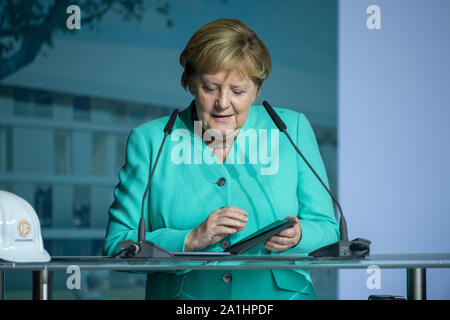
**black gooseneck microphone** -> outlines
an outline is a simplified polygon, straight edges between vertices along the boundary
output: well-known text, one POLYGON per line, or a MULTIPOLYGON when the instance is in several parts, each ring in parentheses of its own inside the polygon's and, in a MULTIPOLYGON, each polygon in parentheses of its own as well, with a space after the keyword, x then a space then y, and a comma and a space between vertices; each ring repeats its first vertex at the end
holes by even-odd
POLYGON ((356 258, 360 258, 364 257, 370 253, 370 241, 365 239, 359 238, 349 241, 346 221, 341 207, 338 201, 326 185, 307 160, 293 141, 287 131, 287 128, 285 124, 267 101, 263 101, 263 105, 278 129, 286 135, 292 145, 305 162, 328 193, 338 208, 340 213, 340 241, 323 247, 309 253, 310 256, 317 257, 333 257, 346 258, 351 257, 356 258))
POLYGON ((141 216, 138 229, 138 242, 130 240, 125 240, 118 243, 119 251, 112 257, 121 256, 119 257, 130 258, 134 257, 141 258, 163 258, 172 257, 172 254, 168 251, 158 246, 152 242, 145 240, 145 224, 144 209, 145 201, 159 158, 166 140, 167 136, 171 133, 178 115, 178 109, 175 109, 172 113, 163 131, 165 133, 162 141, 153 167, 151 171, 145 191, 142 199, 141 212, 141 216))

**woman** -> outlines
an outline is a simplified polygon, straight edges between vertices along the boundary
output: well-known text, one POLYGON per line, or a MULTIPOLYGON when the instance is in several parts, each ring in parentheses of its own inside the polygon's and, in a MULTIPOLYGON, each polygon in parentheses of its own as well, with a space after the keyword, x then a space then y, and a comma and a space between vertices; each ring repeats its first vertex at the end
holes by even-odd
MULTIPOLYGON (((255 33, 242 23, 235 20, 217 20, 203 26, 192 36, 179 59, 184 69, 181 84, 195 97, 190 106, 181 112, 171 135, 167 140, 152 181, 148 205, 144 210, 147 226, 146 239, 170 251, 219 251, 278 219, 295 219, 295 224, 262 244, 254 247, 247 252, 251 254, 307 253, 338 240, 339 234, 331 200, 326 191, 284 136, 278 136, 275 126, 263 107, 253 105, 271 69, 271 54, 255 33), (266 158, 254 162, 255 155, 265 154, 261 150, 271 150, 270 165, 266 158), (257 152, 252 146, 253 137, 264 137, 257 141, 257 152), (264 135, 271 131, 270 148, 264 135), (270 172, 263 170, 277 162, 270 172)), ((315 295, 310 276, 306 270, 204 270, 148 273, 146 299, 314 299, 315 295)), ((115 191, 115 199, 109 211, 109 220, 104 249, 104 254, 111 255, 117 252, 117 243, 126 239, 137 240, 142 197, 163 136, 163 129, 169 117, 162 117, 133 129, 128 140, 126 162, 120 173, 120 182, 115 191)), ((326 174, 313 131, 304 115, 287 109, 276 108, 277 112, 286 124, 290 134, 311 164, 327 184, 326 174)))

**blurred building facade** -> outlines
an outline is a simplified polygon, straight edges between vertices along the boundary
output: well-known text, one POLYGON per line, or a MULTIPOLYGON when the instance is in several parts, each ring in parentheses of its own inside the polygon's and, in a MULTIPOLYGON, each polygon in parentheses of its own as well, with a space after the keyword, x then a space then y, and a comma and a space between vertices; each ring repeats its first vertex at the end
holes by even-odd
MULTIPOLYGON (((142 123, 167 115, 171 112, 171 108, 100 98, 75 95, 38 89, 16 87, 1 85, 0 90, 0 189, 9 191, 21 196, 35 208, 40 220, 45 247, 51 256, 91 256, 100 255, 106 228, 109 207, 113 200, 113 190, 118 181, 118 172, 124 164, 127 137, 131 129, 142 123)), ((316 125, 315 130, 332 189, 336 187, 336 143, 335 128, 316 125)), ((23 288, 29 286, 20 276, 16 277, 11 272, 9 286, 23 288)), ((60 277, 60 286, 64 279, 60 277)))
MULTIPOLYGON (((0 82, 0 189, 12 191, 25 199, 37 210, 43 229, 44 245, 52 256, 100 255, 108 216, 107 211, 113 200, 113 190, 118 181, 118 173, 124 162, 127 137, 131 129, 147 121, 167 115, 175 108, 185 109, 193 98, 179 86, 181 71, 178 61, 179 54, 194 31, 205 23, 225 16, 238 19, 252 27, 271 50, 273 61, 273 70, 256 104, 268 99, 274 106, 289 108, 304 113, 314 128, 327 171, 331 189, 336 193, 337 179, 337 0, 315 2, 310 0, 276 3, 272 1, 216 2, 199 0, 186 2, 178 1, 170 8, 174 24, 172 28, 165 27, 160 17, 150 10, 145 13, 141 23, 121 21, 113 14, 107 16, 102 23, 100 32, 82 29, 67 35, 56 35, 52 48, 44 47, 33 62, 0 82), (266 24, 267 19, 279 21, 276 26, 266 24)), ((328 270, 312 272, 319 298, 335 299, 337 292, 336 271, 328 270)), ((136 298, 143 298, 143 277, 133 274, 111 273, 111 287, 121 287, 129 281, 140 284, 136 298)), ((23 276, 9 273, 6 280, 7 289, 14 290, 29 287, 23 276)), ((56 283, 64 287, 64 273, 56 283)))

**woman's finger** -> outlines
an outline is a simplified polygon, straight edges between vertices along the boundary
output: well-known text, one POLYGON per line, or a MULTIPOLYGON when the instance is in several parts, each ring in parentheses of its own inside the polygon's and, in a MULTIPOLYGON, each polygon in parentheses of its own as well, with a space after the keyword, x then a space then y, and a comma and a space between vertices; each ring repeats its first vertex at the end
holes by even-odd
POLYGON ((220 211, 232 211, 244 214, 245 215, 249 214, 248 213, 246 210, 236 207, 232 206, 228 206, 226 207, 221 207, 221 208, 217 210, 220 211))
POLYGON ((248 212, 242 209, 235 207, 228 207, 224 208, 227 209, 224 211, 228 212, 232 212, 237 213, 241 215, 247 216, 248 214, 248 212))
POLYGON ((246 212, 227 209, 228 210, 224 210, 217 212, 216 217, 218 218, 222 217, 226 217, 230 218, 244 222, 246 222, 248 221, 247 214, 246 212))
POLYGON ((233 234, 237 232, 235 228, 231 228, 223 226, 217 226, 213 228, 211 232, 212 232, 212 236, 219 236, 222 238, 229 234, 233 234))
POLYGON ((240 212, 245 213, 247 213, 247 211, 241 208, 233 206, 227 206, 229 207, 224 207, 224 208, 240 212))
POLYGON ((288 238, 295 237, 298 233, 298 228, 297 226, 293 226, 291 227, 281 231, 282 232, 278 233, 278 236, 283 237, 290 237, 288 238))
POLYGON ((295 217, 289 216, 284 219, 286 220, 293 220, 296 222, 292 226, 286 229, 281 231, 278 235, 280 236, 289 237, 294 237, 298 236, 301 232, 300 221, 295 217))
POLYGON ((272 242, 285 246, 293 245, 293 238, 283 237, 276 236, 272 236, 269 240, 272 242))
POLYGON ((245 223, 239 220, 230 218, 224 216, 219 218, 218 219, 216 223, 217 226, 223 226, 237 228, 245 228, 245 223))
POLYGON ((287 221, 294 220, 295 224, 294 222, 294 226, 300 223, 299 219, 296 217, 292 216, 288 216, 283 219, 287 221))
POLYGON ((271 251, 284 251, 288 249, 289 249, 289 247, 275 243, 275 242, 269 240, 269 241, 266 242, 264 246, 265 248, 271 251))

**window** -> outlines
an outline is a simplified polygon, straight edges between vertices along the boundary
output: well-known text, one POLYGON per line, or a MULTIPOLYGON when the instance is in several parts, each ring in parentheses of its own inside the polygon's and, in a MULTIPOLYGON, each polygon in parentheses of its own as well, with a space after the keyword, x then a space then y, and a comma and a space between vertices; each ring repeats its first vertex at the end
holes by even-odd
POLYGON ((54 146, 55 154, 54 152, 55 170, 55 174, 69 174, 72 172, 71 163, 72 156, 71 149, 72 143, 71 134, 69 131, 59 130, 54 130, 54 146))
POLYGON ((14 88, 14 105, 15 103, 14 114, 17 116, 47 118, 52 118, 52 105, 53 99, 52 94, 46 91, 39 90, 35 90, 23 88, 14 88))
POLYGON ((34 94, 34 116, 41 118, 52 118, 52 108, 53 98, 51 93, 44 91, 35 91, 34 94))
POLYGON ((74 109, 73 116, 74 120, 83 121, 90 121, 90 110, 91 108, 90 103, 90 99, 87 97, 75 97, 73 104, 74 109))
POLYGON ((108 165, 108 150, 107 137, 105 134, 95 133, 92 137, 93 141, 92 142, 92 167, 94 175, 103 175, 107 174, 108 165))
POLYGON ((12 191, 13 189, 12 184, 10 182, 6 182, 2 181, 1 183, 0 181, 0 190, 11 192, 14 192, 12 191))
POLYGON ((11 128, 9 127, 4 126, 0 126, 0 172, 5 171, 9 172, 12 171, 12 139, 11 128))
POLYGON ((14 88, 14 114, 17 116, 33 116, 34 114, 34 108, 32 94, 31 90, 26 89, 22 88, 14 88))
POLYGON ((127 136, 123 135, 117 135, 115 138, 115 170, 114 174, 118 174, 120 170, 125 163, 126 146, 127 142, 127 136))
POLYGON ((90 187, 82 185, 83 186, 77 185, 74 188, 73 207, 72 226, 82 228, 91 226, 89 222, 90 220, 91 202, 90 191, 90 187))
POLYGON ((34 198, 34 208, 39 218, 42 227, 52 227, 52 187, 49 185, 36 185, 35 189, 34 198))

